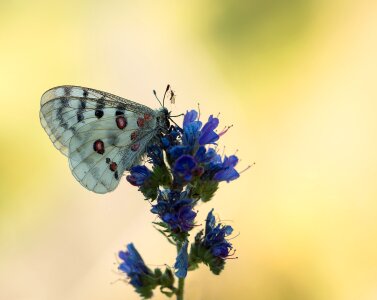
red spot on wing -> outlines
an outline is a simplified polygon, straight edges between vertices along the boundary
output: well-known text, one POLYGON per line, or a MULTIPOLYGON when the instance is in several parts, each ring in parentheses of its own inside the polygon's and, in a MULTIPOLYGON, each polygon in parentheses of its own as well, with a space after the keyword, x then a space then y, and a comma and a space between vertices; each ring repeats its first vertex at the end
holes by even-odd
POLYGON ((127 121, 124 116, 120 115, 116 117, 116 123, 118 128, 120 129, 124 129, 127 125, 127 121))
POLYGON ((137 126, 139 127, 143 127, 145 122, 145 120, 143 118, 139 117, 137 121, 137 126))
POLYGON ((104 144, 102 140, 96 140, 93 145, 93 147, 94 151, 98 153, 99 154, 104 154, 105 150, 104 144))
POLYGON ((111 162, 109 166, 110 170, 113 172, 115 172, 117 169, 117 164, 115 162, 111 162))
POLYGON ((138 133, 139 132, 135 131, 131 133, 131 137, 130 137, 132 141, 136 139, 138 135, 138 133))
POLYGON ((152 120, 152 115, 148 113, 144 114, 144 120, 146 121, 148 121, 152 120))
POLYGON ((131 150, 133 151, 137 151, 139 149, 140 145, 140 143, 136 143, 132 145, 131 146, 131 150))

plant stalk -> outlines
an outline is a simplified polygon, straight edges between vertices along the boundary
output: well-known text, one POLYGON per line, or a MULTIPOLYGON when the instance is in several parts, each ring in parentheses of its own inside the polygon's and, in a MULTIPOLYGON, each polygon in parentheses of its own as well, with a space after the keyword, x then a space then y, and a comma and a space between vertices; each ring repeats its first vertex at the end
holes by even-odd
POLYGON ((177 297, 176 299, 179 300, 183 300, 184 298, 183 294, 184 292, 184 284, 185 278, 179 278, 178 284, 177 297))

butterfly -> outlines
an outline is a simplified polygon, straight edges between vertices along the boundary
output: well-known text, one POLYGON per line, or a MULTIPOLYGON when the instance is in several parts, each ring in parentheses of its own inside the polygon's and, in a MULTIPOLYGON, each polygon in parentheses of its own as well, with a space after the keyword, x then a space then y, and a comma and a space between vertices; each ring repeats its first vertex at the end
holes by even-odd
MULTIPOLYGON (((42 125, 56 148, 68 158, 72 173, 82 186, 93 192, 103 194, 114 190, 118 185, 123 173, 139 163, 145 154, 148 146, 159 141, 159 136, 169 130, 170 113, 158 99, 162 107, 156 110, 140 104, 106 92, 84 87, 67 85, 55 87, 45 92, 41 97, 40 120, 42 125)), ((164 97, 170 88, 168 84, 164 97)))

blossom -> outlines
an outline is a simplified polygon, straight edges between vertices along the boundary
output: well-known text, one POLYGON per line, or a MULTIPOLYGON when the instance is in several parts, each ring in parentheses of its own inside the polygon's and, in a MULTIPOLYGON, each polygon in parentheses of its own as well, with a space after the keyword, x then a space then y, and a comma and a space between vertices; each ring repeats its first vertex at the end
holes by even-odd
POLYGON ((191 180, 194 172, 197 166, 197 164, 193 156, 187 155, 182 155, 176 161, 174 167, 174 172, 185 179, 187 181, 191 180))
POLYGON ((143 285, 143 276, 147 276, 152 274, 151 270, 146 266, 143 260, 132 243, 127 245, 127 251, 119 251, 119 258, 124 261, 119 265, 118 269, 127 274, 130 279, 130 284, 137 288, 141 288, 143 285))
POLYGON ((202 229, 196 236, 195 241, 191 246, 189 257, 190 270, 197 268, 200 263, 203 263, 209 266, 210 270, 217 276, 224 268, 226 260, 231 255, 230 252, 233 248, 231 243, 225 238, 233 232, 233 228, 231 226, 218 223, 217 224, 212 210, 208 214, 206 221, 204 233, 202 229))
POLYGON ((190 198, 186 198, 188 193, 179 193, 172 191, 166 191, 160 193, 157 200, 157 204, 152 206, 151 213, 158 214, 162 221, 164 221, 169 227, 171 231, 176 233, 181 232, 187 232, 194 227, 194 220, 197 213, 193 209, 194 204, 194 200, 190 198))
POLYGON ((223 259, 229 256, 229 252, 232 248, 232 245, 224 238, 229 235, 233 232, 233 228, 228 225, 224 225, 220 223, 216 225, 215 218, 213 214, 213 209, 207 214, 205 229, 205 233, 203 241, 203 246, 210 250, 213 256, 218 257, 223 259))
POLYGON ((188 146, 189 146, 192 148, 194 147, 201 132, 200 131, 202 124, 200 121, 194 121, 190 123, 183 127, 183 135, 182 139, 183 145, 188 146))
POLYGON ((186 277, 189 263, 188 262, 188 254, 187 250, 188 246, 188 242, 187 241, 183 243, 183 244, 179 251, 178 255, 175 262, 174 267, 176 270, 176 272, 175 273, 178 278, 184 278, 186 277))
POLYGON ((178 250, 174 265, 174 269, 168 266, 164 271, 159 268, 152 270, 147 267, 132 243, 127 245, 127 251, 119 251, 119 257, 122 261, 118 268, 127 275, 131 283, 143 299, 152 298, 155 287, 160 287, 160 292, 171 298, 174 294, 179 298, 182 293, 182 280, 179 280, 178 289, 174 285, 174 274, 181 279, 187 276, 188 269, 193 270, 203 263, 216 275, 223 270, 227 260, 231 255, 232 245, 227 237, 234 231, 231 226, 216 222, 212 209, 208 214, 205 224, 205 228, 198 232, 188 251, 188 238, 191 234, 191 230, 197 225, 195 221, 197 214, 195 207, 198 201, 207 202, 212 198, 222 181, 230 182, 240 176, 239 172, 235 169, 239 158, 235 155, 227 156, 219 155, 217 151, 217 142, 220 138, 230 127, 226 127, 222 132, 218 133, 219 119, 211 114, 206 122, 199 121, 199 113, 195 110, 189 110, 184 116, 182 129, 176 124, 163 130, 146 145, 145 157, 139 157, 147 165, 137 165, 132 167, 126 179, 142 193, 151 206, 150 212, 158 216, 159 221, 153 222, 157 230, 165 236, 169 242, 175 245, 178 250))
POLYGON ((183 127, 185 127, 189 124, 193 122, 197 119, 198 115, 198 114, 199 113, 194 110, 190 110, 192 111, 187 111, 185 115, 184 114, 183 127))
POLYGON ((135 166, 131 168, 130 173, 126 178, 128 182, 135 186, 142 186, 146 179, 147 179, 151 176, 151 172, 147 167, 143 166, 135 166))
POLYGON ((217 127, 219 123, 219 119, 215 118, 211 115, 208 120, 208 121, 203 127, 199 136, 199 137, 198 141, 200 145, 211 144, 215 143, 219 138, 219 135, 214 131, 217 127))
POLYGON ((229 182, 233 180, 238 178, 240 176, 238 172, 234 169, 238 162, 238 157, 234 155, 232 155, 229 157, 225 156, 224 161, 221 163, 220 170, 216 172, 213 178, 218 181, 225 181, 229 182))

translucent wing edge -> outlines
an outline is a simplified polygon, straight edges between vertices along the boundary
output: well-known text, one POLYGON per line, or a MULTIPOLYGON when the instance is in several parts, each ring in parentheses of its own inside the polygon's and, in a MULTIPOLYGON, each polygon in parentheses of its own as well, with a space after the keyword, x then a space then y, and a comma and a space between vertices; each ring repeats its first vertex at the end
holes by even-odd
MULTIPOLYGON (((143 111, 148 113, 152 113, 155 111, 149 107, 127 99, 121 97, 107 92, 86 87, 70 85, 63 85, 54 87, 44 92, 41 97, 41 107, 46 103, 55 99, 66 98, 77 98, 91 100, 95 101, 102 98, 108 103, 110 102, 121 103, 123 104, 126 110, 137 112, 143 111), (87 94, 84 96, 85 91, 87 94)), ((113 107, 114 105, 109 104, 113 107)))

